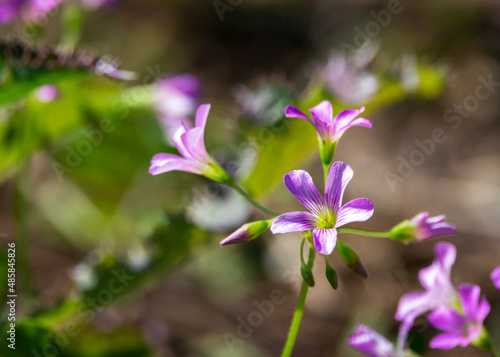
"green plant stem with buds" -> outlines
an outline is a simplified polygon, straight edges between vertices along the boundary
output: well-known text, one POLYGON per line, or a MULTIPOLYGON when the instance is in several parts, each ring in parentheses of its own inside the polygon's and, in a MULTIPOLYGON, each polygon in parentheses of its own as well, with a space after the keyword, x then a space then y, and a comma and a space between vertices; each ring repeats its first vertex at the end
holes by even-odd
MULTIPOLYGON (((297 305, 289 331, 285 345, 281 357, 287 357, 291 356, 300 325, 304 310, 306 298, 308 292, 309 286, 305 280, 302 283, 302 284, 297 305)), ((312 271, 313 266, 316 252, 312 241, 312 237, 311 232, 306 232, 305 234, 309 244, 309 252, 308 256, 307 267, 312 271)), ((303 245, 305 238, 301 244, 301 253, 303 245)), ((301 260, 303 259, 301 256, 301 260)))
POLYGON ((260 204, 253 199, 251 197, 245 190, 238 186, 235 181, 231 179, 229 183, 227 183, 227 185, 233 188, 248 201, 257 208, 269 214, 274 216, 278 216, 280 214, 264 206, 260 204))
POLYGON ((384 238, 391 238, 390 235, 390 231, 383 232, 379 232, 360 229, 352 228, 337 228, 337 232, 340 234, 341 233, 347 233, 356 234, 360 235, 377 237, 384 238))

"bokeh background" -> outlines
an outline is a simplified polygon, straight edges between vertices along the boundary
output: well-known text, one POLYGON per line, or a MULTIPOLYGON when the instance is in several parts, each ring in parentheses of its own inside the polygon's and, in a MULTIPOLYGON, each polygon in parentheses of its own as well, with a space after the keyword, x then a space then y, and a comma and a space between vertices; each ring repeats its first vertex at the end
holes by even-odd
MULTIPOLYGON (((202 90, 198 103, 212 103, 205 140, 208 149, 259 201, 280 212, 303 209, 281 183, 283 175, 296 168, 309 171, 321 187, 322 175, 313 126, 297 119, 285 120, 284 107, 291 103, 305 110, 325 99, 332 100, 336 110, 366 106, 365 117, 373 121, 373 129, 353 128, 342 138, 335 157, 351 165, 356 173, 346 192, 346 200, 366 196, 374 202, 375 216, 356 227, 383 231, 421 211, 447 215, 447 221, 458 225, 459 235, 444 239, 457 245, 458 257, 452 273, 454 282, 478 283, 494 308, 485 322, 500 342, 500 295, 488 278, 492 269, 500 264, 499 234, 500 228, 500 2, 493 0, 429 1, 266 1, 146 1, 122 0, 100 8, 84 9, 73 3, 62 4, 37 26, 15 21, 0 27, 0 35, 4 45, 15 38, 27 46, 64 45, 82 52, 119 59, 123 70, 137 72, 136 80, 122 81, 95 75, 71 76, 71 68, 49 81, 44 77, 28 76, 36 85, 52 83, 59 89, 57 98, 45 103, 33 89, 9 98, 14 84, 3 77, 0 114, 0 230, 2 242, 16 242, 18 356, 156 356, 279 356, 294 310, 301 281, 299 267, 299 234, 273 235, 268 233, 250 243, 221 247, 217 243, 244 222, 268 217, 253 209, 230 190, 189 173, 175 172, 153 177, 148 174, 149 160, 157 152, 175 152, 161 127, 158 109, 160 81, 166 77, 186 72, 198 77, 202 90), (277 294, 282 297, 262 323, 250 329, 240 327, 259 308, 255 305, 277 294), (78 150, 105 122, 112 128, 78 158, 67 156, 78 150), (445 133, 441 142, 431 141, 435 130, 445 133), (492 84, 478 96, 476 88, 485 81, 492 84), (121 285, 111 292, 110 281, 117 278, 121 285), (431 143, 426 154, 417 143, 431 143)), ((371 276, 366 281, 345 267, 336 251, 328 258, 339 274, 339 290, 333 291, 324 277, 324 262, 318 258, 315 268, 316 286, 311 289, 294 356, 360 356, 347 345, 347 338, 357 323, 367 324, 391 339, 396 337, 398 325, 393 318, 400 295, 419 288, 418 270, 432 263, 435 240, 405 246, 393 241, 349 235, 341 238, 358 251, 371 276)), ((426 351, 425 346, 436 331, 421 318, 412 332, 412 347, 431 356, 487 356, 479 350, 426 351)), ((2 243, 1 290, 6 286, 6 245, 2 243)), ((1 343, 2 354, 16 356, 1 343)), ((3 56, 2 71, 12 65, 3 56)))

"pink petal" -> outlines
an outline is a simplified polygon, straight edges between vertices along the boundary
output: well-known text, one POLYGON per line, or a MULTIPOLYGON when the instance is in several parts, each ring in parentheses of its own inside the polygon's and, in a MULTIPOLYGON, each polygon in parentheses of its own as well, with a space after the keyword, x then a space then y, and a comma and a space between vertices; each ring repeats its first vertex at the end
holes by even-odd
POLYGON ((376 357, 396 357, 396 352, 393 345, 384 337, 372 329, 364 325, 357 325, 354 332, 349 338, 348 342, 350 346, 356 349, 367 356, 376 357))
POLYGON ((401 321, 407 319, 412 316, 416 318, 419 315, 432 309, 436 307, 436 304, 432 297, 428 292, 422 291, 417 291, 404 294, 400 299, 398 305, 397 311, 395 317, 396 320, 401 321))
POLYGON ((316 249, 320 254, 327 255, 331 254, 334 249, 336 245, 337 237, 337 232, 335 228, 330 229, 314 229, 313 232, 314 244, 316 249))
POLYGON ((334 123, 335 121, 336 128, 340 129, 350 124, 359 114, 363 112, 365 108, 363 107, 358 110, 352 109, 351 109, 344 110, 337 114, 333 120, 334 123))
POLYGON ((330 102, 326 100, 325 100, 320 103, 314 107, 310 109, 310 111, 313 117, 315 125, 319 124, 318 123, 318 122, 327 124, 332 123, 333 115, 333 110, 332 106, 330 102))
POLYGON ((311 123, 312 124, 314 124, 312 120, 310 118, 297 108, 293 106, 289 105, 288 105, 285 110, 285 116, 290 118, 299 118, 307 121, 311 123))
POLYGON ((189 153, 191 158, 201 162, 206 162, 210 160, 210 157, 205 147, 204 140, 204 133, 203 128, 199 127, 194 128, 189 130, 181 135, 181 139, 183 146, 189 153))
POLYGON ((342 162, 338 161, 333 164, 330 169, 327 180, 325 192, 326 202, 327 206, 336 214, 340 209, 342 202, 343 195, 347 185, 353 176, 353 172, 352 168, 348 165, 342 162))
POLYGON ((462 315, 455 310, 451 308, 446 306, 442 306, 429 314, 428 320, 434 327, 443 331, 449 333, 456 335, 461 335, 465 336, 467 333, 467 319, 462 315))
POLYGON ((210 104, 201 104, 197 110, 195 120, 195 126, 203 129, 201 130, 204 131, 206 124, 207 119, 211 106, 210 104))
POLYGON ((458 288, 463 310, 465 315, 470 321, 478 323, 482 323, 490 311, 490 306, 488 302, 484 299, 479 303, 481 290, 479 286, 470 284, 461 284, 458 288))
POLYGON ((182 137, 188 130, 182 122, 181 121, 181 126, 178 128, 173 137, 172 140, 175 146, 181 155, 185 158, 190 159, 194 159, 190 152, 183 142, 182 137))
POLYGON ((365 198, 359 198, 351 201, 347 203, 341 207, 338 213, 336 222, 335 227, 339 227, 352 222, 360 222, 368 220, 372 216, 374 211, 373 204, 369 199, 365 198))
POLYGON ((195 173, 200 175, 204 170, 204 165, 197 162, 185 159, 177 155, 164 153, 159 153, 154 156, 151 161, 151 165, 149 169, 149 173, 153 175, 157 175, 163 173, 176 170, 177 171, 183 171, 195 173))
POLYGON ((431 339, 429 346, 432 348, 442 349, 445 350, 453 348, 459 346, 466 347, 470 342, 469 338, 452 334, 444 333, 438 335, 431 339))
POLYGON ((279 233, 300 232, 315 228, 315 216, 308 212, 302 212, 289 212, 281 215, 276 218, 273 222, 270 228, 273 234, 279 233))
POLYGON ((496 268, 492 271, 490 277, 494 285, 497 289, 500 289, 500 266, 496 268))
POLYGON ((312 178, 306 171, 300 170, 295 170, 284 176, 284 184, 288 189, 297 199, 300 202, 310 211, 318 216, 326 214, 327 209, 323 198, 314 184, 312 178))

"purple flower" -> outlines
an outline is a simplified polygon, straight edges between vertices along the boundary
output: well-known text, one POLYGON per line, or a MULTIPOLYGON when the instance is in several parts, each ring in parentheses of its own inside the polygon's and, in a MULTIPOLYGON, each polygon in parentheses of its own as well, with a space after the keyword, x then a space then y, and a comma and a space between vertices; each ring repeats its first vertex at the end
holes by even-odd
POLYGON ((490 305, 484 297, 480 301, 480 287, 476 285, 464 284, 458 287, 459 292, 460 302, 463 314, 450 307, 446 306, 441 307, 435 310, 429 315, 428 319, 431 324, 438 329, 444 332, 433 338, 430 342, 430 348, 449 349, 459 346, 466 347, 471 343, 476 341, 482 336, 482 325, 484 320, 490 311, 490 305))
POLYGON ((365 221, 373 215, 373 205, 371 201, 365 198, 355 199, 341 206, 344 192, 347 185, 353 176, 353 171, 350 166, 342 162, 336 162, 331 166, 328 176, 325 189, 325 197, 324 199, 315 186, 311 177, 306 171, 296 170, 284 176, 284 184, 293 195, 311 212, 291 212, 280 215, 276 218, 271 226, 271 232, 276 233, 299 232, 313 229, 314 246, 318 252, 325 255, 329 255, 335 247, 337 238, 337 228, 349 223, 365 221))
POLYGON ((195 111, 197 106, 201 90, 200 82, 194 75, 188 74, 180 74, 178 75, 173 75, 163 79, 156 84, 155 93, 155 107, 159 114, 160 118, 160 122, 165 132, 165 136, 168 138, 174 134, 182 126, 190 129, 191 125, 189 118, 195 111))
POLYGON ((396 357, 397 355, 395 348, 387 339, 372 329, 364 325, 357 325, 354 332, 349 337, 348 341, 349 345, 365 355, 372 357, 396 357))
POLYGON ((320 151, 322 162, 329 165, 331 163, 336 146, 341 137, 347 129, 356 126, 372 127, 372 123, 368 120, 364 118, 358 118, 356 117, 364 111, 364 106, 358 110, 349 109, 342 111, 333 118, 333 109, 331 103, 325 100, 320 103, 316 106, 310 109, 312 120, 297 108, 292 106, 287 106, 285 113, 286 117, 291 117, 303 119, 313 124, 317 131, 320 144, 320 151))
POLYGON ((174 137, 173 141, 181 156, 167 153, 161 153, 157 154, 152 158, 149 173, 155 175, 171 171, 184 171, 202 175, 217 182, 226 183, 230 182, 230 177, 225 171, 208 153, 205 147, 204 140, 204 135, 205 127, 210 108, 210 104, 202 104, 197 110, 194 128, 188 129, 183 126, 179 128, 174 137))
POLYGON ((64 0, 5 0, 0 6, 0 25, 11 21, 21 16, 25 20, 31 22, 38 22, 42 20, 44 16, 62 2, 64 0))
POLYGON ((59 92, 56 86, 52 85, 43 85, 36 90, 35 94, 37 98, 40 102, 46 103, 51 102, 58 98, 59 94, 59 92))
POLYGON ((500 289, 500 266, 496 268, 492 271, 490 277, 494 285, 497 289, 500 289))
POLYGON ((424 313, 435 309, 441 306, 446 306, 456 300, 457 296, 455 289, 450 280, 450 275, 451 269, 456 257, 456 248, 452 243, 442 242, 435 245, 435 252, 436 258, 430 266, 419 271, 419 281, 426 290, 407 293, 401 297, 395 317, 399 321, 404 321, 401 325, 398 346, 403 347, 408 332, 411 328, 416 317, 424 313))
POLYGON ((421 241, 447 235, 452 235, 457 233, 457 228, 453 225, 445 222, 445 215, 441 215, 434 217, 429 217, 428 212, 423 212, 418 214, 409 220, 405 220, 394 227, 391 231, 390 235, 393 239, 404 242, 415 241, 421 241))
POLYGON ((221 241, 220 244, 222 246, 236 243, 247 242, 254 239, 258 237, 268 229, 274 219, 264 220, 247 223, 242 226, 230 235, 221 241))

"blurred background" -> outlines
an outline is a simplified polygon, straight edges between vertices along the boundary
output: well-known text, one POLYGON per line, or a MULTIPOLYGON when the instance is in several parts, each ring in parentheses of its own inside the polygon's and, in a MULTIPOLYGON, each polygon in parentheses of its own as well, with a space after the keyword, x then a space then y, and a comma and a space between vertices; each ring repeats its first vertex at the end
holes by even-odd
MULTIPOLYGON (((374 217, 354 227, 383 231, 421 211, 446 215, 448 222, 458 225, 459 235, 444 239, 457 245, 458 257, 452 273, 453 281, 479 284, 493 307, 486 324, 500 342, 500 293, 490 284, 489 272, 500 263, 500 3, 494 0, 428 1, 292 1, 198 1, 122 0, 102 2, 67 0, 33 22, 27 11, 12 19, 1 13, 0 162, 0 240, 16 243, 17 351, 0 348, 5 356, 277 356, 281 351, 298 297, 300 283, 299 234, 275 235, 269 232, 249 243, 220 247, 218 242, 245 222, 269 217, 251 207, 232 190, 190 173, 174 172, 152 177, 148 172, 150 157, 159 152, 177 153, 170 140, 177 119, 193 121, 197 104, 212 103, 205 136, 207 149, 258 201, 279 212, 303 209, 282 184, 283 175, 294 169, 308 170, 321 188, 322 174, 314 128, 303 120, 283 118, 288 103, 305 110, 325 99, 332 101, 335 111, 364 106, 374 128, 353 128, 341 140, 335 158, 351 165, 355 173, 344 198, 369 197, 375 205, 374 217), (266 316, 258 313, 266 301, 275 301, 266 316)), ((339 289, 334 292, 324 277, 324 262, 318 258, 315 267, 316 286, 310 290, 294 356, 359 356, 346 342, 356 323, 365 323, 393 340, 399 326, 393 317, 401 294, 420 288, 417 272, 432 263, 435 240, 406 246, 393 241, 347 235, 341 239, 356 249, 372 277, 364 280, 346 267, 336 251, 328 258, 339 274, 339 289)), ((488 356, 475 348, 447 351, 425 350, 436 331, 421 318, 411 333, 411 347, 429 356, 488 356)), ((1 244, 0 289, 7 287, 7 244, 1 244)))

